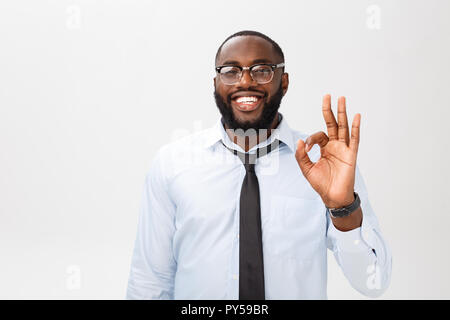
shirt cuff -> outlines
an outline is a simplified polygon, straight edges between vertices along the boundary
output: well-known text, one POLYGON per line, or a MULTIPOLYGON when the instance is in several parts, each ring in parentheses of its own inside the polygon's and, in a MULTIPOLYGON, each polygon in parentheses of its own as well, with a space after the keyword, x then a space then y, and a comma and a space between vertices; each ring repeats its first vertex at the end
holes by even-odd
POLYGON ((364 213, 363 218, 361 226, 352 230, 348 231, 341 231, 336 228, 330 218, 330 224, 328 230, 328 237, 334 240, 335 246, 338 251, 349 252, 361 252, 371 250, 376 256, 375 246, 376 240, 376 236, 375 231, 368 220, 369 219, 364 219, 364 213))

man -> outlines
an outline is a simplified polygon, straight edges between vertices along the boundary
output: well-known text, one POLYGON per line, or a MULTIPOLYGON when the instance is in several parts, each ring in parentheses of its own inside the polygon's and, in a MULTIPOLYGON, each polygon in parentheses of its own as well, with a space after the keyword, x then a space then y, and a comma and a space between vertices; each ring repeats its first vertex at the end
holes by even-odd
POLYGON ((216 57, 215 101, 222 116, 213 127, 166 145, 158 151, 146 180, 127 292, 128 299, 326 299, 327 267, 327 248, 333 251, 338 263, 353 287, 364 295, 377 298, 389 286, 391 270, 391 253, 381 234, 376 217, 370 205, 364 183, 356 164, 359 141, 360 114, 355 115, 350 133, 347 120, 345 98, 339 97, 337 121, 331 109, 331 97, 327 94, 323 99, 322 111, 329 133, 319 132, 309 136, 291 129, 278 109, 289 84, 288 74, 284 72, 284 56, 282 50, 273 40, 258 32, 242 31, 227 38, 218 50, 216 57))

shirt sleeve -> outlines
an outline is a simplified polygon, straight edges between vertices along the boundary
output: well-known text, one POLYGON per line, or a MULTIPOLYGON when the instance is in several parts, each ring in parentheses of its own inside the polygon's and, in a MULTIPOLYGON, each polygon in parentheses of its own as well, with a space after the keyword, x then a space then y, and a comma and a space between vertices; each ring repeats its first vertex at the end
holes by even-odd
POLYGON ((127 289, 126 299, 174 299, 174 278, 176 270, 176 261, 173 256, 172 241, 175 229, 175 217, 176 207, 169 195, 168 190, 166 169, 162 157, 162 153, 160 148, 152 163, 150 170, 145 179, 138 222, 137 235, 135 241, 127 289))
POLYGON ((382 235, 377 219, 368 199, 368 194, 363 179, 357 165, 355 175, 355 190, 360 197, 363 218, 361 227, 346 232, 340 231, 334 227, 329 214, 327 214, 327 247, 332 250, 338 264, 351 285, 358 291, 364 295, 370 297, 377 297, 384 293, 390 283, 392 262, 391 252, 389 247, 382 235))

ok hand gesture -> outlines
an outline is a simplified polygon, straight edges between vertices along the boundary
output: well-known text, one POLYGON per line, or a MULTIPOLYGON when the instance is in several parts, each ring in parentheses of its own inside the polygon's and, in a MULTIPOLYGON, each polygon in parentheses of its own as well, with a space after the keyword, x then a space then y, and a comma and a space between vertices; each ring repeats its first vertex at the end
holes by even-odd
POLYGON ((345 97, 338 98, 338 112, 337 123, 331 107, 331 96, 326 94, 323 98, 322 110, 324 119, 327 127, 328 137, 322 130, 308 137, 305 142, 300 139, 297 143, 297 148, 295 156, 298 163, 303 174, 313 188, 321 197, 326 206, 332 208, 338 208, 346 206, 352 203, 354 199, 354 189, 356 162, 359 143, 361 114, 356 114, 352 122, 351 137, 349 139, 349 131, 347 119, 345 97), (307 153, 314 144, 319 144, 321 156, 317 162, 312 163, 307 153))

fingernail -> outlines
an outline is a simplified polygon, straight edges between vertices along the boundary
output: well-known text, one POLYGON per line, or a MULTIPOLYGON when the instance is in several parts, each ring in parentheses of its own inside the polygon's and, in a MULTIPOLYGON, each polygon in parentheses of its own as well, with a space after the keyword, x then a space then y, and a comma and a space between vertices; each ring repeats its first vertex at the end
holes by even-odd
POLYGON ((309 145, 306 143, 305 144, 305 150, 308 150, 309 145))

